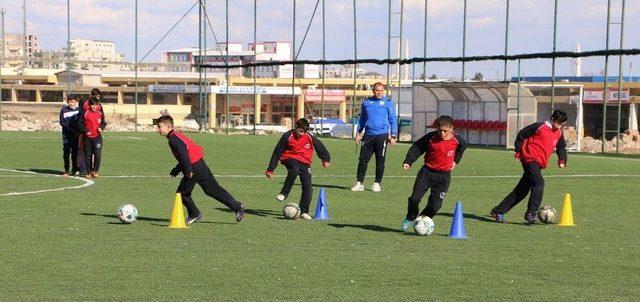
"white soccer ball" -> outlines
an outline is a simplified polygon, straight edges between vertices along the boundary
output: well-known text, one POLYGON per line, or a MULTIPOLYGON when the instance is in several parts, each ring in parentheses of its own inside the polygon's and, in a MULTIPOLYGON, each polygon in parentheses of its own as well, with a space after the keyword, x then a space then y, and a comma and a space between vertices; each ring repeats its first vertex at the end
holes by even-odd
POLYGON ((129 224, 135 222, 138 216, 138 211, 136 207, 130 204, 123 204, 118 208, 117 212, 117 216, 120 221, 124 223, 129 224))
POLYGON ((299 207, 296 203, 289 203, 283 207, 283 214, 285 218, 294 220, 298 219, 301 213, 301 211, 299 207))
POLYGON ((419 236, 426 236, 430 235, 434 232, 435 226, 435 225, 432 219, 427 216, 419 216, 414 222, 414 232, 419 236))
POLYGON ((544 223, 556 223, 557 219, 557 213, 555 209, 549 205, 544 205, 544 206, 540 208, 537 214, 540 221, 544 223))

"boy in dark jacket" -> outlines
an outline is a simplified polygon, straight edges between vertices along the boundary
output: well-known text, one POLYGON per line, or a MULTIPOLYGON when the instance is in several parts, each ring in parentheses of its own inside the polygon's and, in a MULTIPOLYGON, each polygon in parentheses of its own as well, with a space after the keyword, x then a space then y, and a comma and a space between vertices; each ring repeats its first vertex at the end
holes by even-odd
POLYGON ((295 128, 285 133, 279 141, 274 150, 268 167, 265 173, 268 178, 272 179, 279 160, 287 169, 287 176, 280 192, 276 197, 277 200, 284 201, 290 192, 296 177, 300 175, 300 179, 302 186, 302 192, 299 204, 301 211, 300 219, 312 219, 308 212, 313 192, 312 185, 311 165, 313 156, 314 149, 322 161, 323 167, 327 168, 330 164, 330 155, 321 141, 308 133, 309 123, 306 119, 302 118, 295 122, 295 128))
POLYGON ((236 199, 222 187, 218 183, 203 158, 204 154, 203 148, 182 133, 173 129, 173 120, 171 116, 167 115, 162 115, 157 121, 158 133, 167 138, 171 150, 178 163, 170 172, 170 177, 176 177, 181 171, 183 175, 176 192, 181 194, 182 201, 187 210, 188 216, 186 220, 187 225, 202 219, 203 215, 196 205, 191 196, 196 183, 199 184, 206 194, 222 203, 235 212, 236 221, 239 222, 243 220, 244 214, 244 205, 236 199))
POLYGON ((526 222, 530 224, 536 224, 538 221, 536 215, 542 201, 545 183, 542 175, 541 170, 546 168, 548 160, 555 148, 558 158, 558 167, 564 168, 567 161, 566 144, 560 127, 567 121, 567 114, 561 110, 554 110, 550 121, 534 123, 524 128, 518 133, 515 143, 515 160, 521 162, 524 172, 520 180, 513 190, 503 199, 503 201, 491 210, 490 214, 498 223, 505 223, 505 214, 522 200, 530 193, 527 209, 525 215, 526 222))
POLYGON ((64 172, 63 176, 69 176, 70 162, 69 158, 71 155, 71 175, 75 175, 78 171, 78 146, 79 142, 78 133, 78 126, 79 110, 78 101, 74 95, 69 95, 67 98, 67 105, 60 110, 59 122, 62 127, 63 151, 63 159, 65 172, 64 172))
POLYGON ((102 133, 107 125, 103 114, 100 110, 100 105, 97 99, 92 97, 88 102, 89 104, 89 110, 83 111, 78 122, 78 126, 82 135, 84 155, 84 169, 80 171, 83 176, 90 178, 98 178, 101 159, 101 152, 103 144, 102 133))
POLYGON ((427 216, 433 218, 437 213, 441 207, 450 183, 451 177, 450 173, 457 165, 460 161, 466 148, 466 142, 459 136, 453 132, 453 120, 450 116, 445 115, 438 117, 438 131, 433 131, 428 133, 413 144, 410 148, 403 163, 403 168, 406 172, 420 155, 425 154, 424 159, 424 164, 420 169, 414 183, 412 195, 408 199, 407 214, 401 226, 402 231, 407 230, 413 221, 419 216, 427 216), (419 215, 418 214, 420 201, 428 189, 431 189, 427 205, 419 215))

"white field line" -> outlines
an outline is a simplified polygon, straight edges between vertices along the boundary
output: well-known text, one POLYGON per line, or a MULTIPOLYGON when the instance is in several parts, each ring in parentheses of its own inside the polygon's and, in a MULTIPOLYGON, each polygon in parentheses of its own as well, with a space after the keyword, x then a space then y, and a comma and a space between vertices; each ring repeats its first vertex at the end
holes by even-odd
MULTIPOLYGON (((3 140, 17 141, 19 142, 23 141, 38 140, 42 140, 61 141, 61 137, 17 137, 13 138, 3 138, 3 140)), ((130 136, 108 136, 106 137, 110 140, 149 140, 146 138, 130 136)))
MULTIPOLYGON (((606 177, 640 177, 640 174, 569 174, 567 175, 545 175, 544 178, 583 178, 606 177)), ((507 178, 519 178, 523 175, 519 174, 517 175, 452 175, 453 178, 465 178, 469 179, 482 178, 492 178, 496 179, 507 178)), ((170 178, 170 175, 101 175, 100 178, 112 178, 116 179, 120 178, 124 179, 135 178, 170 178)), ((224 174, 223 174, 221 175, 213 175, 217 178, 266 178, 266 176, 261 174, 257 175, 224 174)), ((314 178, 355 178, 355 175, 314 175, 314 178)), ((18 178, 43 177, 39 175, 14 175, 0 175, 0 178, 18 178)), ((415 175, 386 175, 385 178, 415 178, 415 175)), ((285 178, 287 175, 273 175, 277 178, 285 178)), ((87 179, 76 177, 72 177, 81 180, 85 180, 87 179)), ((179 180, 180 176, 175 178, 179 180)), ((6 169, 0 169, 7 171, 6 169)))
MULTIPOLYGON (((83 184, 76 186, 70 186, 58 188, 38 190, 33 191, 19 192, 12 192, 8 193, 0 194, 0 196, 11 196, 33 194, 59 191, 75 189, 79 189, 90 186, 94 184, 93 180, 77 177, 68 177, 79 180, 83 182, 83 184)), ((4 169, 0 168, 0 171, 4 171, 11 172, 28 174, 32 177, 41 177, 41 175, 49 175, 47 174, 34 172, 32 171, 24 171, 8 169, 4 169)), ((60 175, 51 175, 48 177, 63 177, 60 175)), ((3 177, 9 176, 11 175, 3 175, 3 177)), ((21 175, 19 176, 23 177, 26 175, 21 175)))
MULTIPOLYGON (((617 160, 628 161, 640 161, 640 158, 618 157, 604 156, 600 156, 596 154, 592 155, 584 154, 576 154, 568 152, 568 156, 569 160, 573 157, 585 158, 594 159, 617 160)), ((504 150, 482 149, 477 149, 471 148, 467 150, 471 150, 481 152, 492 152, 505 153, 509 153, 513 154, 515 152, 512 150, 504 150)))

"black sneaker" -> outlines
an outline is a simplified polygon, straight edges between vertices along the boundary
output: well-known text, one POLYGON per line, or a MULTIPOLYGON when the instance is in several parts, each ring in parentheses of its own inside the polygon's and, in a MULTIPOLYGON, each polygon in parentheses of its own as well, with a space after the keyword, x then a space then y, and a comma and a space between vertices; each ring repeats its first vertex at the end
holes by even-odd
POLYGON ((236 218, 236 220, 238 223, 242 221, 244 217, 245 212, 244 211, 244 204, 241 204, 241 209, 235 212, 236 218))
POLYGON ((189 216, 186 220, 186 224, 192 224, 197 221, 201 220, 203 218, 203 214, 201 213, 198 214, 193 216, 189 216))
POLYGON ((526 213, 525 215, 525 219, 527 223, 531 225, 536 224, 539 222, 536 216, 536 213, 534 212, 532 213, 526 213))

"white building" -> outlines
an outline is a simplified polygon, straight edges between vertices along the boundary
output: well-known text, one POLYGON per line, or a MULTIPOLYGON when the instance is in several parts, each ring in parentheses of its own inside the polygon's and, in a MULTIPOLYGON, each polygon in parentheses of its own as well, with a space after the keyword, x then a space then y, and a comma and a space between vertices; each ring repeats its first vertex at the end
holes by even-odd
MULTIPOLYGON (((88 70, 118 69, 122 64, 113 64, 123 62, 123 55, 116 52, 116 47, 115 42, 111 41, 100 40, 72 39, 70 42, 70 54, 72 63, 72 68, 88 70)), ((61 49, 64 52, 68 51, 66 46, 61 49)))
POLYGON ((25 37, 20 34, 5 34, 5 38, 4 57, 5 61, 4 63, 5 67, 17 68, 22 66, 25 56, 25 45, 26 47, 27 67, 30 66, 30 62, 36 52, 40 51, 38 40, 38 36, 34 35, 28 35, 25 37))
MULTIPOLYGON (((243 64, 257 62, 288 61, 292 59, 291 50, 291 43, 287 42, 258 42, 255 46, 256 52, 254 56, 254 43, 249 43, 247 49, 243 49, 242 43, 229 43, 228 56, 227 55, 226 44, 223 42, 217 44, 216 48, 209 48, 202 51, 202 62, 212 65, 224 65, 226 60, 230 64, 243 64)), ((167 63, 171 63, 170 70, 166 71, 197 71, 193 66, 198 60, 200 53, 199 48, 183 48, 163 52, 162 62, 167 63)), ((276 66, 262 66, 256 67, 256 76, 260 78, 291 78, 293 70, 292 65, 280 65, 276 66)), ((252 68, 243 69, 238 68, 230 69, 230 76, 238 76, 253 77, 252 68)), ((312 78, 318 78, 320 74, 314 74, 314 67, 305 67, 303 73, 297 72, 302 76, 308 76, 312 78)), ((225 72, 224 68, 208 68, 207 71, 218 72, 225 72)))

